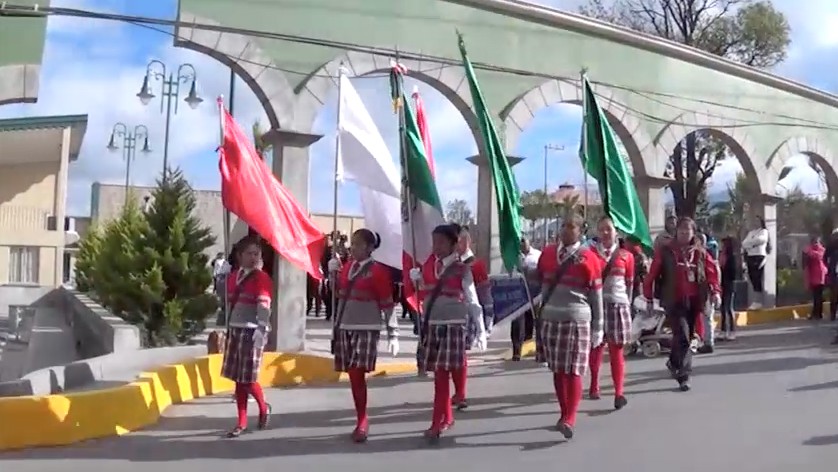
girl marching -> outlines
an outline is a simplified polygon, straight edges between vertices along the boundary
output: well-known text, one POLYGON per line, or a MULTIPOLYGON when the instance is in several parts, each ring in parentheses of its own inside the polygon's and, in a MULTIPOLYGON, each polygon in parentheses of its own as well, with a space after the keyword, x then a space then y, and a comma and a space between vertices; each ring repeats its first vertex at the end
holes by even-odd
POLYGON ((712 257, 698 241, 695 222, 690 218, 680 218, 677 224, 675 238, 657 248, 644 287, 644 295, 650 302, 650 309, 655 290, 660 289, 660 302, 667 315, 667 321, 673 334, 672 347, 667 367, 672 376, 678 383, 681 391, 688 391, 692 364, 691 340, 701 319, 707 300, 711 300, 715 307, 719 307, 721 301, 719 279, 716 264, 712 257))
MULTIPOLYGON (((614 408, 620 409, 627 405, 627 400, 623 392, 625 369, 625 361, 622 348, 631 341, 631 306, 635 265, 634 257, 630 251, 619 247, 613 222, 609 217, 603 217, 598 224, 598 242, 594 248, 603 268, 604 335, 607 342, 612 376, 615 391, 614 408)), ((589 392, 590 398, 596 400, 600 398, 599 373, 603 358, 605 345, 593 345, 590 356, 591 382, 589 392)))
MULTIPOLYGON (((485 351, 494 320, 494 310, 491 292, 491 286, 486 265, 481 259, 476 258, 471 248, 471 238, 468 227, 462 226, 457 246, 457 251, 462 262, 468 266, 473 276, 478 302, 481 307, 481 314, 469 317, 467 324, 466 351, 470 350, 475 344, 479 350, 485 351)), ((455 391, 451 401, 457 410, 465 410, 468 406, 466 394, 467 390, 468 361, 466 355, 462 368, 452 373, 454 387, 455 391)))
POLYGON ((270 325, 272 282, 271 277, 261 269, 262 259, 262 251, 260 241, 255 238, 247 237, 238 244, 238 260, 240 268, 227 278, 227 287, 229 310, 228 332, 225 344, 221 375, 226 378, 235 382, 235 397, 238 415, 237 425, 227 433, 227 438, 238 438, 248 427, 247 413, 248 397, 252 396, 258 405, 259 413, 258 426, 260 430, 267 428, 270 419, 271 407, 265 400, 262 388, 258 382, 260 367, 270 325))
POLYGON ((359 229, 352 234, 350 250, 351 258, 343 267, 337 258, 329 260, 329 271, 341 271, 337 283, 339 302, 335 319, 334 363, 336 371, 348 373, 358 423, 351 436, 355 442, 365 442, 368 436, 367 395, 366 374, 375 370, 378 353, 378 344, 382 323, 386 326, 388 341, 388 351, 395 357, 398 353, 398 321, 394 313, 390 272, 387 267, 373 260, 372 253, 381 243, 379 235, 367 229, 359 229))
POLYGON ((582 246, 580 242, 582 222, 580 217, 567 217, 561 229, 561 246, 551 245, 545 247, 538 262, 537 273, 542 283, 543 302, 540 317, 541 324, 539 345, 548 367, 553 373, 553 382, 562 415, 555 427, 567 440, 572 438, 578 409, 582 396, 582 377, 586 374, 591 346, 599 346, 603 341, 603 306, 601 277, 602 269, 599 258, 591 249, 582 246))
POLYGON ((477 317, 481 315, 474 282, 470 268, 460 260, 456 247, 461 230, 459 225, 450 224, 437 226, 432 232, 433 254, 420 268, 410 269, 410 278, 420 285, 420 295, 423 299, 424 313, 422 319, 424 336, 421 341, 422 345, 423 364, 427 370, 434 372, 434 399, 431 427, 424 432, 427 439, 436 440, 454 424, 449 380, 464 368, 466 344, 466 325, 468 317, 477 317))

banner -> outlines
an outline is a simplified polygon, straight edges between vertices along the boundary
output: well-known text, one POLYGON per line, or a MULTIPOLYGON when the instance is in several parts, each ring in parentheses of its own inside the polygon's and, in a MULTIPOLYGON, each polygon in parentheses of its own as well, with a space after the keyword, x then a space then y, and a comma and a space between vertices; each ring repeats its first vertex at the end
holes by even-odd
POLYGON ((494 303, 495 324, 508 320, 513 320, 519 317, 527 311, 531 309, 530 300, 530 296, 536 305, 540 302, 540 294, 541 286, 533 284, 528 287, 525 279, 521 274, 507 275, 490 275, 491 291, 494 303))

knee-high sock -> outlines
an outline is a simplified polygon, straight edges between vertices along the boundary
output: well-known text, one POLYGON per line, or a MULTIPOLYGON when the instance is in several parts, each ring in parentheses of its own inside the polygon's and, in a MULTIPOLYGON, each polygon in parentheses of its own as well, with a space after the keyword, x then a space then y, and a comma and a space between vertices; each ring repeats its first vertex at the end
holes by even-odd
POLYGON ((615 392, 615 396, 622 396, 624 392, 625 362, 623 351, 623 345, 609 343, 609 358, 611 367, 611 371, 615 392))
POLYGON ((563 377, 561 373, 553 373, 553 380, 554 388, 557 400, 559 404, 560 410, 560 421, 564 421, 567 408, 566 395, 564 387, 563 377))
POLYGON ((257 381, 252 383, 248 384, 248 393, 253 396, 258 406, 260 416, 267 413, 267 404, 264 397, 264 393, 261 386, 257 381))
POLYGON ((467 376, 468 369, 467 366, 468 365, 467 360, 464 360, 463 366, 461 368, 454 370, 451 374, 454 386, 454 399, 458 401, 465 400, 466 396, 467 376))
POLYGON ((591 378, 590 383, 590 392, 600 392, 599 377, 600 369, 604 354, 604 345, 600 345, 600 346, 592 348, 589 357, 589 365, 591 378))
POLYGON ((247 384, 239 383, 235 383, 235 396, 238 420, 237 421, 237 427, 245 429, 247 426, 247 413, 248 391, 247 384))
POLYGON ((574 426, 579 406, 581 402, 583 389, 582 382, 582 377, 574 374, 563 374, 563 386, 566 394, 567 412, 565 415, 565 421, 569 426, 574 426))
POLYGON ((453 415, 450 397, 450 372, 446 370, 437 369, 434 374, 434 408, 431 428, 438 428, 447 423, 453 420, 453 415))
POLYGON ((368 426, 367 407, 367 399, 368 393, 366 381, 366 374, 363 369, 350 369, 348 373, 350 381, 350 385, 356 412, 357 418, 357 428, 364 429, 368 426))

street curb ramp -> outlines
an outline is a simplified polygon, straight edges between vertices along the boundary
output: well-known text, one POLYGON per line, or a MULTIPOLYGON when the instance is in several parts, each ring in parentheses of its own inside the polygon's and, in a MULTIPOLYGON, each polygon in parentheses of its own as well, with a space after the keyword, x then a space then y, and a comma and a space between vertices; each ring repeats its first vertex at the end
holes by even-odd
MULTIPOLYGON (((135 381, 125 385, 105 389, 53 395, 0 398, 0 451, 42 446, 56 446, 74 444, 86 440, 123 435, 155 424, 169 406, 186 402, 202 397, 232 391, 235 383, 221 377, 222 354, 215 354, 141 373, 135 381)), ((313 354, 298 354, 265 352, 259 381, 263 386, 282 387, 328 383, 346 380, 346 374, 335 372, 332 357, 313 354)), ((371 376, 382 376, 408 374, 416 371, 415 363, 387 363, 381 362, 371 376)))

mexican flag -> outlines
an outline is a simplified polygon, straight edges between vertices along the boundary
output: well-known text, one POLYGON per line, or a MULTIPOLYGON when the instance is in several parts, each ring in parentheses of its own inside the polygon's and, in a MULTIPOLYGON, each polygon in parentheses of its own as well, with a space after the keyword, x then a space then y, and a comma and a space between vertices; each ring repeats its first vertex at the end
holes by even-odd
POLYGON ((604 213, 612 219, 617 230, 628 236, 632 236, 639 240, 647 251, 652 251, 653 243, 646 218, 626 162, 617 145, 617 137, 599 104, 587 78, 583 73, 582 79, 583 95, 583 112, 582 139, 580 147, 580 156, 584 169, 598 182, 604 213))
POLYGON ((401 64, 394 64, 391 70, 390 83, 394 107, 400 118, 402 183, 403 265, 403 280, 406 297, 411 306, 418 311, 419 305, 413 284, 409 279, 409 269, 415 267, 419 267, 432 255, 432 246, 431 233, 435 227, 444 223, 443 211, 435 180, 430 138, 422 102, 417 90, 413 92, 414 106, 408 101, 404 92, 403 79, 406 69, 401 64))

